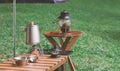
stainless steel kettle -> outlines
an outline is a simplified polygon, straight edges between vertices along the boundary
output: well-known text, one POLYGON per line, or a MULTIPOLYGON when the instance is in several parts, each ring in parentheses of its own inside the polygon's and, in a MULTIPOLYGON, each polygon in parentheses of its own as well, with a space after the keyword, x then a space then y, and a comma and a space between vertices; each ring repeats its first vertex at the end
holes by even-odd
POLYGON ((40 43, 40 34, 38 25, 37 25, 33 22, 30 23, 30 24, 26 26, 25 30, 26 34, 26 44, 29 45, 35 45, 39 43, 40 43))

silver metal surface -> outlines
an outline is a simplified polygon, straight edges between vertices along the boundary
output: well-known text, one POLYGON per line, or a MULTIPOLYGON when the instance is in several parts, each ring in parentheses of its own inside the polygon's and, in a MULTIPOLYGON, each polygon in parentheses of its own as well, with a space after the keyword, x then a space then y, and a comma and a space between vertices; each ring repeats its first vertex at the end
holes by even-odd
POLYGON ((39 27, 35 24, 33 23, 35 22, 31 22, 26 28, 25 30, 26 32, 26 44, 29 45, 35 45, 39 43, 40 43, 40 36, 39 27))

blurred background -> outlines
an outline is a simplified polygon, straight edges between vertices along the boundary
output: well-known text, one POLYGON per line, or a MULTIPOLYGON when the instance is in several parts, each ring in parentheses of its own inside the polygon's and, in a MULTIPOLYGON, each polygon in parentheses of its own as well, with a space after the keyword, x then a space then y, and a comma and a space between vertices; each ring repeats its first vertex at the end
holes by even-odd
MULTIPOLYGON (((17 3, 16 10, 17 11, 16 18, 17 29, 16 34, 17 34, 16 39, 16 54, 19 55, 25 53, 27 53, 31 47, 31 46, 25 44, 25 32, 24 30, 27 24, 28 24, 32 21, 39 25, 40 29, 41 36, 41 43, 44 48, 44 49, 48 49, 52 47, 53 47, 44 36, 43 34, 46 32, 60 29, 56 23, 56 20, 59 15, 61 11, 66 10, 68 11, 71 17, 72 24, 71 25, 71 30, 74 30, 83 32, 85 33, 81 36, 79 38, 75 44, 72 49, 73 53, 71 56, 72 59, 75 63, 77 67, 77 71, 120 71, 120 27, 120 5, 119 7, 120 0, 69 0, 68 2, 59 4, 53 4, 49 3, 45 4, 41 3, 17 3)), ((8 3, 0 3, 0 60, 1 62, 10 58, 13 56, 13 5, 10 0, 3 0, 3 1, 8 3)))

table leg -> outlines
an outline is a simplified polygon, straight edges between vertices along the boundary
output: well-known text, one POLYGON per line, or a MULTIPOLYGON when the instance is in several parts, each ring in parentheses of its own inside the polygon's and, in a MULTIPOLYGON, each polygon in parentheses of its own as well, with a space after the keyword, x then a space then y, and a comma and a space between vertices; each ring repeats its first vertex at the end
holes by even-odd
POLYGON ((63 63, 63 65, 56 69, 55 71, 65 71, 65 65, 63 63))
POLYGON ((62 67, 62 71, 66 71, 65 66, 65 64, 63 64, 62 67))
POLYGON ((69 51, 72 47, 78 38, 78 36, 74 37, 73 37, 68 45, 65 49, 67 51, 69 51))
POLYGON ((54 46, 58 45, 56 46, 60 47, 56 41, 51 37, 46 36, 46 37, 53 46, 54 46))
POLYGON ((65 50, 67 46, 70 42, 69 42, 71 38, 72 37, 67 37, 64 42, 62 46, 62 50, 65 50))
POLYGON ((68 62, 70 66, 71 70, 72 71, 76 71, 75 68, 75 66, 70 57, 69 55, 68 60, 68 62))
POLYGON ((63 45, 63 41, 62 37, 58 37, 59 40, 61 45, 63 45))

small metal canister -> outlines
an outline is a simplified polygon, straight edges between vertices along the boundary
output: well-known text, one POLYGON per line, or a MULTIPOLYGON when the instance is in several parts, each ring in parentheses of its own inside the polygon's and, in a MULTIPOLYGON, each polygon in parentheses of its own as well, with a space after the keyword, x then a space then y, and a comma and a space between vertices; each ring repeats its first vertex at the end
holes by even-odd
POLYGON ((16 57, 14 58, 15 62, 15 65, 18 66, 22 66, 27 65, 28 61, 27 57, 16 57))

